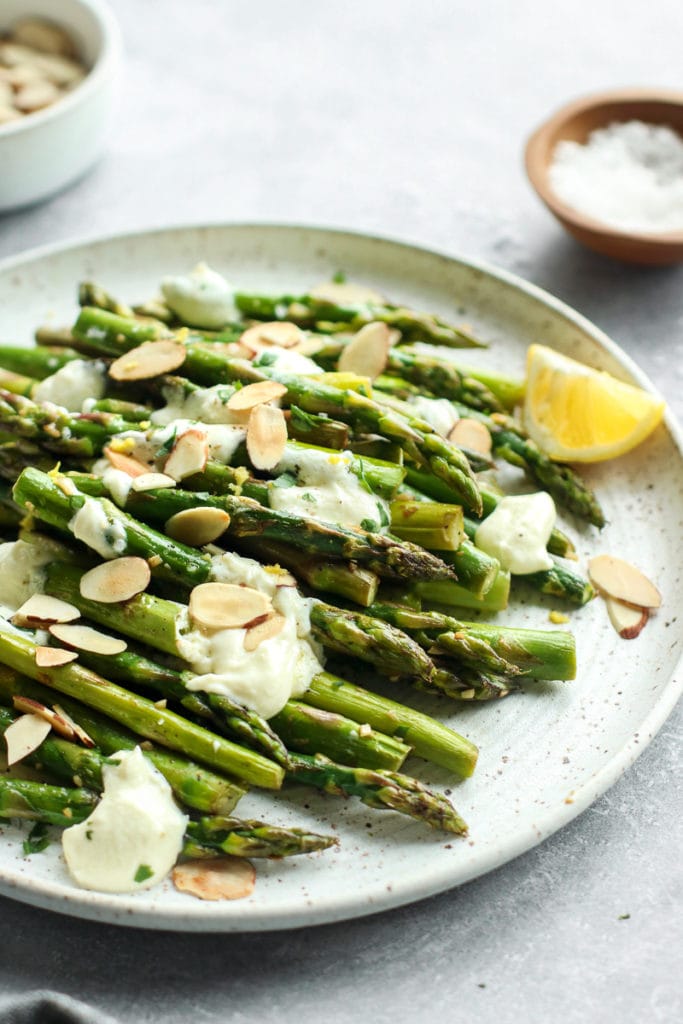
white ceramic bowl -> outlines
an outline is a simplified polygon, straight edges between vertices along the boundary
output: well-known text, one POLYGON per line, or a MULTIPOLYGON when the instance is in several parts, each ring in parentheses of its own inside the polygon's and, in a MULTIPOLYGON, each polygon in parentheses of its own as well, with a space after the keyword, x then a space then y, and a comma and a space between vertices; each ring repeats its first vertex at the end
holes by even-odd
POLYGON ((0 7, 0 32, 7 29, 16 19, 30 15, 44 18, 60 25, 73 37, 81 57, 90 70, 82 83, 52 106, 0 127, 0 211, 5 211, 44 199, 70 184, 92 166, 102 152, 111 108, 121 47, 118 26, 108 6, 100 0, 2 0, 0 7))

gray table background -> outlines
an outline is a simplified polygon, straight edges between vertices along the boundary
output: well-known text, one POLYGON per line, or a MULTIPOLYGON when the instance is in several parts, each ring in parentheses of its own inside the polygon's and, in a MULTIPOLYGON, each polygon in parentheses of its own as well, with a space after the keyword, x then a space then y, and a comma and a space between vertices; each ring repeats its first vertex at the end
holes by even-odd
MULTIPOLYGON (((637 269, 618 266, 582 250, 564 235, 530 192, 520 163, 523 140, 537 123, 565 100, 591 90, 635 84, 681 88, 683 16, 680 0, 478 0, 392 0, 337 3, 265 0, 113 0, 127 47, 121 94, 108 154, 91 175, 49 203, 0 219, 0 258, 45 242, 169 223, 250 220, 318 224, 378 233, 497 263, 545 287, 592 318, 640 362, 680 417, 683 412, 683 269, 637 269)), ((0 994, 5 997, 43 987, 68 994, 124 1021, 334 1022, 475 1019, 481 1022, 679 1021, 683 1013, 681 982, 681 707, 617 786, 563 831, 514 862, 453 892, 372 918, 295 932, 221 937, 139 932, 80 922, 0 899, 0 994)))

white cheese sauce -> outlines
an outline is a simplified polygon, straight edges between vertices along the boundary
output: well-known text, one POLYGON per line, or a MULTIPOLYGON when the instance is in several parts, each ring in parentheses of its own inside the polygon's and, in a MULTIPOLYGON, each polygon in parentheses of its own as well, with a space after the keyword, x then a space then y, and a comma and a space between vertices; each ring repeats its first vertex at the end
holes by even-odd
POLYGON ((292 373, 302 375, 311 375, 323 373, 322 368, 311 358, 291 349, 274 346, 270 346, 261 353, 254 361, 254 366, 274 366, 277 370, 287 373, 292 373))
POLYGON ((493 511, 478 527, 475 534, 475 544, 486 553, 498 559, 502 567, 512 573, 521 575, 549 569, 554 564, 546 548, 556 519, 556 509, 552 498, 545 491, 527 495, 509 496, 501 499, 493 511))
POLYGON ((150 435, 150 439, 153 449, 157 449, 173 440, 177 440, 185 433, 190 430, 198 430, 205 434, 208 442, 210 458, 228 464, 236 450, 246 437, 246 427, 233 424, 215 424, 187 419, 176 419, 171 421, 165 426, 153 431, 150 435))
POLYGON ((310 635, 310 599, 303 598, 294 587, 277 586, 283 572, 275 567, 265 568, 255 561, 227 551, 212 558, 212 579, 217 582, 241 584, 260 591, 271 597, 274 609, 285 617, 285 625, 279 634, 263 641, 252 652, 244 649, 245 629, 200 630, 192 626, 185 608, 176 619, 178 651, 198 675, 188 684, 188 689, 225 695, 237 700, 265 718, 270 718, 282 709, 291 696, 300 696, 307 690, 314 675, 322 670, 322 651, 310 635))
POLYGON ((292 447, 286 450, 276 469, 278 475, 287 472, 296 475, 297 485, 271 487, 269 491, 270 508, 310 517, 325 522, 353 528, 361 527, 379 530, 390 521, 387 502, 365 488, 351 468, 355 459, 350 452, 329 453, 318 450, 292 447))
POLYGON ((26 601, 35 594, 43 592, 45 580, 44 567, 59 556, 52 548, 50 542, 47 538, 44 544, 30 543, 20 540, 0 544, 0 603, 4 614, 11 615, 26 601))
POLYGON ((239 315, 234 303, 234 289, 221 274, 213 270, 205 263, 199 263, 190 274, 166 278, 162 281, 161 290, 168 306, 185 323, 195 327, 211 330, 219 329, 232 320, 237 319, 239 315))
POLYGON ((91 406, 93 401, 97 401, 104 397, 106 389, 106 373, 104 364, 100 361, 96 361, 76 359, 67 363, 56 372, 39 383, 35 388, 32 395, 32 400, 39 403, 50 402, 72 412, 84 411, 91 406))
POLYGON ((422 396, 413 396, 409 403, 417 416, 429 424, 435 432, 446 439, 459 419, 459 414, 451 402, 446 399, 433 399, 422 396))
POLYGON ((187 819, 175 803, 169 784, 143 754, 138 746, 131 750, 118 752, 109 758, 119 763, 103 765, 104 795, 86 820, 65 830, 62 835, 62 847, 68 869, 77 884, 85 889, 117 893, 132 892, 154 886, 167 875, 174 865, 182 848, 187 819))
POLYGON ((127 539, 124 526, 116 521, 110 521, 104 508, 96 499, 86 498, 83 505, 72 518, 68 525, 70 531, 76 539, 81 541, 106 559, 112 559, 124 554, 127 548, 127 539))
POLYGON ((201 388, 186 395, 182 387, 167 387, 162 391, 166 406, 153 412, 149 418, 155 426, 165 426, 176 420, 189 420, 200 421, 206 424, 230 424, 244 422, 243 416, 240 418, 229 409, 226 404, 235 389, 225 385, 218 385, 208 388, 201 388))

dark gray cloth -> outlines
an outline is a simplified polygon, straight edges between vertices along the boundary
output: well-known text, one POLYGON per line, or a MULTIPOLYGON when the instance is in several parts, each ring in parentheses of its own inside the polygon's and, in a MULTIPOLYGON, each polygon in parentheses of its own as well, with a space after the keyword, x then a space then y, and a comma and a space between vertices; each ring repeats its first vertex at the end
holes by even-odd
POLYGON ((45 990, 31 993, 27 995, 0 1000, 0 1024, 119 1024, 113 1018, 86 1004, 59 993, 45 990))

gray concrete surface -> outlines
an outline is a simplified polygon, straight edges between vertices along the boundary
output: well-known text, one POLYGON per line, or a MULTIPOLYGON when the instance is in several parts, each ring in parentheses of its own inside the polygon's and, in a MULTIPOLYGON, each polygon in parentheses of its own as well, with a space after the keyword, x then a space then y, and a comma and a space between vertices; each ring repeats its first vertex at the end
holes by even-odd
MULTIPOLYGON (((542 118, 568 98, 602 88, 633 84, 680 87, 683 10, 679 0, 559 0, 349 1, 342 3, 264 0, 114 0, 127 48, 119 108, 107 156, 89 177, 47 204, 0 219, 0 258, 44 242, 170 223, 225 220, 299 222, 365 230, 495 262, 549 289, 592 318, 641 363, 681 417, 683 410, 683 268, 650 270, 619 267, 581 249, 565 236, 529 191, 520 162, 523 139, 542 118)), ((517 861, 454 892, 376 917, 299 932, 226 938, 142 933, 79 922, 2 900, 0 991, 5 996, 40 988, 66 993, 124 1021, 318 1022, 472 1020, 486 1023, 678 1022, 683 1016, 681 980, 681 707, 620 783, 570 826, 517 861)))

